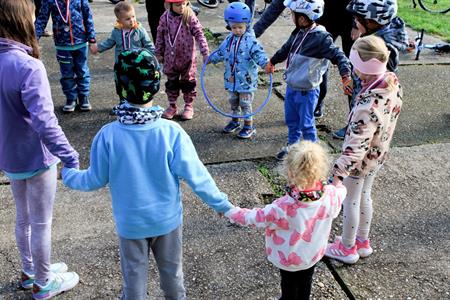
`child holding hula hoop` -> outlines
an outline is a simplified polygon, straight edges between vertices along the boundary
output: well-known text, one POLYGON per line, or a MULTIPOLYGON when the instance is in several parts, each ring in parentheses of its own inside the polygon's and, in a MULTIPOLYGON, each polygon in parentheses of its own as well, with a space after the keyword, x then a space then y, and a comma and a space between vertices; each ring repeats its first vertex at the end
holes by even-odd
POLYGON ((256 132, 252 118, 252 103, 257 86, 258 74, 258 64, 262 69, 267 65, 268 59, 266 54, 252 32, 248 30, 252 15, 250 9, 246 4, 240 2, 236 2, 228 5, 224 12, 224 16, 225 20, 231 28, 231 32, 222 43, 217 50, 210 55, 209 61, 215 64, 221 61, 225 61, 224 84, 225 88, 229 93, 229 101, 233 115, 232 119, 223 129, 223 133, 231 133, 241 128, 238 116, 242 113, 244 117, 244 125, 238 134, 238 138, 247 139, 253 136, 256 132))

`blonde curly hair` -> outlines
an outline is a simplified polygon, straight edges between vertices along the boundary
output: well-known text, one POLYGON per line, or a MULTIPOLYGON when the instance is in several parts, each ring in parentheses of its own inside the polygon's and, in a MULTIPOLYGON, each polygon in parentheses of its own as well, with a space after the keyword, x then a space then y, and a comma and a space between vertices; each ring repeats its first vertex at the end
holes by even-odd
POLYGON ((309 141, 302 141, 300 142, 289 146, 289 151, 287 156, 283 162, 282 173, 287 179, 289 184, 293 184, 302 189, 306 189, 314 186, 316 182, 326 180, 329 171, 330 161, 327 151, 324 146, 317 142, 316 143, 309 141))

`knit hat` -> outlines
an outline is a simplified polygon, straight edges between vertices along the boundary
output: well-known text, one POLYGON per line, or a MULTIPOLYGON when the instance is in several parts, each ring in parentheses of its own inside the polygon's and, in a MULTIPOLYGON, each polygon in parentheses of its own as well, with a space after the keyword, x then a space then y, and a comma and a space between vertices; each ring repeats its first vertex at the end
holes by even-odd
POLYGON ((118 59, 114 66, 116 91, 120 98, 125 100, 130 103, 139 104, 144 104, 150 102, 155 94, 159 91, 161 74, 159 64, 155 56, 145 49, 134 49, 123 51, 119 54, 118 59))

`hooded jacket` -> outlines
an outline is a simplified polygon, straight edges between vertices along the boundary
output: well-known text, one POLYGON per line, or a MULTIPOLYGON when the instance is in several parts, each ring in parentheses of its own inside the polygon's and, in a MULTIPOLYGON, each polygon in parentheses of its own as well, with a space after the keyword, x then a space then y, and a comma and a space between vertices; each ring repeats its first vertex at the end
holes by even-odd
POLYGON ((93 43, 96 41, 96 37, 92 15, 92 12, 89 6, 88 0, 67 0, 69 4, 69 10, 67 22, 64 22, 63 17, 66 18, 66 0, 47 0, 42 2, 38 17, 35 23, 36 35, 38 39, 42 36, 50 16, 52 17, 52 26, 54 42, 56 46, 72 46, 88 42, 93 43))

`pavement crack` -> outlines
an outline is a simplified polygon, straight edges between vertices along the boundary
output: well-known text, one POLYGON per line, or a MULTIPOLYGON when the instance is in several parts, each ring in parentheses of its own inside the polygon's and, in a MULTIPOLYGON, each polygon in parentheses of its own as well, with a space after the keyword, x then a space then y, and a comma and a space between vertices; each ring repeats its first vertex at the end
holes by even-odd
POLYGON ((328 257, 323 257, 322 260, 332 274, 334 278, 341 288, 346 295, 350 300, 355 300, 356 298, 351 290, 344 281, 343 279, 336 270, 336 269, 328 257))

